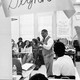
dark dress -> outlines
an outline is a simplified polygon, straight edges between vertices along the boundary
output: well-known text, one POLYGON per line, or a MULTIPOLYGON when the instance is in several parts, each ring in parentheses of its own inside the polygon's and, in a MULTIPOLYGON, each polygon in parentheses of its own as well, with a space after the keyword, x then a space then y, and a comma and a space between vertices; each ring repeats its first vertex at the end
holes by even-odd
POLYGON ((34 63, 36 66, 35 70, 36 69, 40 69, 39 68, 41 65, 39 53, 39 47, 37 46, 33 46, 32 51, 33 53, 34 63))

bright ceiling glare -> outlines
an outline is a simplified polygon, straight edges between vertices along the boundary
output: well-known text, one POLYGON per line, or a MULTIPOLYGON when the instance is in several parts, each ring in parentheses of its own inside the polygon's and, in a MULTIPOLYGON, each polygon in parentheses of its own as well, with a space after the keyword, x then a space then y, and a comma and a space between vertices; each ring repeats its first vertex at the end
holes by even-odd
POLYGON ((80 4, 80 0, 76 0, 77 4, 79 2, 80 4))

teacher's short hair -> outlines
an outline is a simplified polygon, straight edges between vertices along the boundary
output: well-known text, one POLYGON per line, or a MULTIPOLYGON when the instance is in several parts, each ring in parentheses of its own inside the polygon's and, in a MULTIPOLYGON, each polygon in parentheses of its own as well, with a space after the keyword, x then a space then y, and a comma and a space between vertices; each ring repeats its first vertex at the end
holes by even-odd
POLYGON ((44 32, 48 32, 47 29, 43 29, 42 31, 44 32))

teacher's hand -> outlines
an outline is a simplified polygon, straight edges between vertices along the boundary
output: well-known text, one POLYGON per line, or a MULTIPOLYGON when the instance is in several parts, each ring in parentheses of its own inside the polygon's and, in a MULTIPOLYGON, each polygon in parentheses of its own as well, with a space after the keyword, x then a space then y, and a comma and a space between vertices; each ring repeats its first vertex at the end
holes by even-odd
POLYGON ((43 42, 41 41, 39 41, 39 44, 43 45, 43 42))

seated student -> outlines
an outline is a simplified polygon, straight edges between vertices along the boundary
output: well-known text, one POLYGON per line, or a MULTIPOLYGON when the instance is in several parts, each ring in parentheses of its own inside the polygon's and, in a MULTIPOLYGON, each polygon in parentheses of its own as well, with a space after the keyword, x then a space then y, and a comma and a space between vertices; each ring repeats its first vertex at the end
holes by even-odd
POLYGON ((53 70, 52 68, 53 72, 52 70, 54 76, 59 76, 57 77, 64 76, 75 76, 75 69, 74 64, 71 58, 72 57, 70 57, 67 55, 65 55, 65 45, 61 42, 56 42, 54 45, 54 51, 57 58, 54 62, 53 60, 53 68, 52 66, 53 70))
POLYGON ((29 40, 26 40, 24 43, 24 47, 23 52, 25 52, 25 54, 22 61, 23 64, 31 62, 33 56, 32 51, 32 45, 31 45, 29 40))
POLYGON ((17 58, 18 56, 18 47, 14 40, 12 39, 11 38, 12 48, 12 54, 14 54, 17 58))
POLYGON ((13 68, 15 64, 17 71, 17 75, 22 75, 22 66, 20 62, 16 57, 16 55, 12 54, 12 66, 13 68))
POLYGON ((28 80, 49 80, 44 76, 46 75, 40 74, 42 73, 38 73, 34 75, 28 80))
POLYGON ((39 55, 39 49, 38 40, 34 38, 33 40, 32 38, 32 49, 34 61, 34 64, 37 66, 34 68, 39 69, 41 62, 40 64, 39 55))
POLYGON ((23 50, 24 45, 22 37, 19 37, 18 40, 17 44, 18 46, 18 52, 21 52, 22 48, 23 50))

